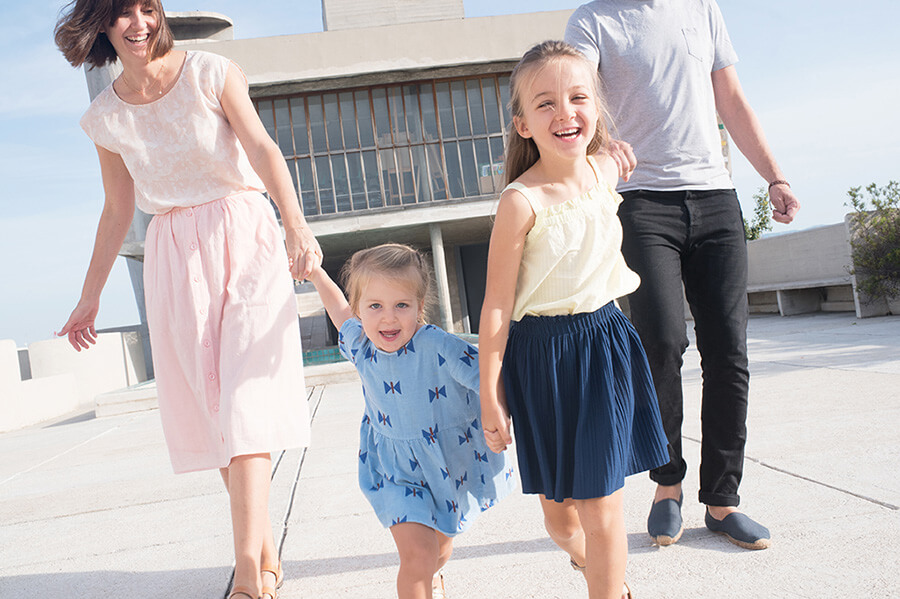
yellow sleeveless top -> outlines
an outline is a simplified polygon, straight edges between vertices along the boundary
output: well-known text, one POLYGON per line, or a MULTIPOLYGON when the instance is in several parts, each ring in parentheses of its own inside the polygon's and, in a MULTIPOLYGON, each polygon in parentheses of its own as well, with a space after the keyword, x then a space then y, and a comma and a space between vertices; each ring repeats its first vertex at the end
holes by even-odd
POLYGON ((597 179, 596 185, 580 195, 560 204, 544 207, 524 184, 513 182, 506 187, 520 192, 528 201, 535 214, 535 223, 527 234, 519 271, 512 320, 519 321, 526 315, 549 316, 593 312, 613 300, 638 289, 640 277, 628 268, 621 253, 622 229, 616 211, 623 198, 598 174, 593 158, 588 157, 588 161, 597 179))

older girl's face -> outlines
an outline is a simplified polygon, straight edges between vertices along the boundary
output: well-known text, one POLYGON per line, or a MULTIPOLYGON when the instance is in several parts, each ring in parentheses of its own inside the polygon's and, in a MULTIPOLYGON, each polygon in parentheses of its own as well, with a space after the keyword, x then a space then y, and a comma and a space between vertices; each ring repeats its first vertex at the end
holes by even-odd
POLYGON ((116 17, 111 25, 104 30, 120 59, 132 56, 146 61, 150 61, 150 46, 151 40, 158 27, 158 13, 150 4, 139 2, 127 7, 116 17))
POLYGON ((581 160, 585 155, 587 147, 594 135, 599 117, 598 102, 591 73, 582 61, 566 57, 562 57, 536 69, 521 91, 522 116, 513 118, 519 134, 524 138, 533 138, 543 159, 553 155, 581 160))

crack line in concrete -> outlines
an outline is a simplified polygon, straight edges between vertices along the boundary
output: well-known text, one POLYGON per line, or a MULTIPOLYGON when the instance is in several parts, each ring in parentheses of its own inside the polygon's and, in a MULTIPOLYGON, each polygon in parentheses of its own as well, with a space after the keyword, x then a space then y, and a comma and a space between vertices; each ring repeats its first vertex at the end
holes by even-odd
POLYGON ((45 460, 26 469, 12 475, 0 482, 1 486, 24 474, 26 474, 51 462, 73 451, 98 439, 121 427, 121 425, 117 425, 105 430, 100 433, 73 446, 45 460))
MULTIPOLYGON (((295 473, 287 506, 282 523, 282 532, 280 540, 278 544, 278 551, 279 561, 281 558, 282 550, 287 536, 289 519, 291 515, 301 473, 302 468, 305 463, 305 459, 309 448, 304 448, 295 473)), ((322 400, 324 393, 324 386, 322 386, 315 401, 310 420, 311 425, 314 420, 322 400)))
MULTIPOLYGON (((865 501, 896 511, 900 510, 900 506, 895 505, 864 495, 842 488, 808 477, 790 471, 767 463, 753 457, 745 455, 745 459, 774 471, 836 491, 840 492, 865 501)), ((682 435, 682 438, 700 444, 700 440, 682 435)))

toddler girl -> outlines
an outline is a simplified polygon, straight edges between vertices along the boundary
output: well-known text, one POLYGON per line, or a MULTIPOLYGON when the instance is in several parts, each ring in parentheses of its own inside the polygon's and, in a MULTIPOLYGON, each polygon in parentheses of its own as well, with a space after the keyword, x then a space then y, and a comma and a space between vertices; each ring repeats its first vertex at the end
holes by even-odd
POLYGON ((359 484, 383 525, 391 531, 400 556, 397 588, 400 599, 432 597, 433 586, 437 597, 443 597, 443 582, 439 571, 451 555, 453 536, 467 529, 478 515, 508 493, 515 482, 505 456, 488 451, 481 430, 478 394, 478 352, 473 346, 435 326, 424 324, 424 308, 429 285, 429 270, 421 254, 409 247, 391 243, 355 253, 344 267, 344 278, 350 301, 319 266, 310 276, 332 321, 339 331, 339 351, 356 366, 362 380, 365 409, 360 431, 359 484))

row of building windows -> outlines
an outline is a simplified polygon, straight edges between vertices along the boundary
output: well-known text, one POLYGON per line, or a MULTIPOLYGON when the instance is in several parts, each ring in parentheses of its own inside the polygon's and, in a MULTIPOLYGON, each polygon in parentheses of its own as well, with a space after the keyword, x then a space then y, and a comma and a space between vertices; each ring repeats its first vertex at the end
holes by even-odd
POLYGON ((500 192, 504 146, 504 131, 508 123, 508 75, 489 75, 477 77, 380 86, 332 93, 313 93, 256 101, 256 106, 265 127, 286 157, 306 216, 330 214, 485 195, 500 192))

